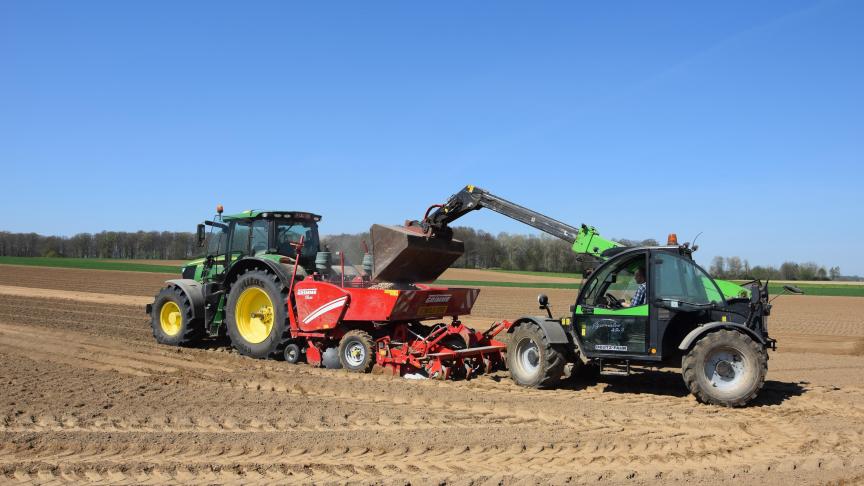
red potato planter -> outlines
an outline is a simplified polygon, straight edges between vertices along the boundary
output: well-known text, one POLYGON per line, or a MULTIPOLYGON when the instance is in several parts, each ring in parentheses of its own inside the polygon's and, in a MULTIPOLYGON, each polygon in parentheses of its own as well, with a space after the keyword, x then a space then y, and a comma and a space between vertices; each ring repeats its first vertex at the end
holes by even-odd
POLYGON ((469 314, 480 289, 435 287, 416 283, 408 289, 370 288, 369 283, 355 280, 344 285, 320 280, 313 276, 292 286, 293 311, 288 313, 292 337, 305 351, 307 361, 314 366, 338 367, 333 355, 338 355, 338 365, 351 371, 369 371, 374 363, 394 374, 421 373, 433 378, 469 377, 503 365, 502 353, 506 348, 505 344, 495 339, 496 335, 509 328, 509 322, 496 323, 486 332, 478 332, 463 325, 457 317, 469 314), (449 317, 450 323, 440 322, 449 317))

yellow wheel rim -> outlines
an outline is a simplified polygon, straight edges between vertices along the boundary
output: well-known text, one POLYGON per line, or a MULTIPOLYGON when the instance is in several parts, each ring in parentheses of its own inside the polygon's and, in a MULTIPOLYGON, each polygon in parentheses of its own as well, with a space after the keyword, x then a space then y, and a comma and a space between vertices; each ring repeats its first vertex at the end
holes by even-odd
POLYGON ((180 332, 182 325, 182 314, 178 305, 172 301, 168 301, 163 304, 160 313, 160 324, 164 333, 170 336, 176 335, 180 332))
POLYGON ((235 307, 235 318, 238 332, 244 340, 253 344, 260 343, 269 337, 273 327, 274 319, 274 306, 268 294, 262 289, 258 287, 249 287, 240 294, 235 307))

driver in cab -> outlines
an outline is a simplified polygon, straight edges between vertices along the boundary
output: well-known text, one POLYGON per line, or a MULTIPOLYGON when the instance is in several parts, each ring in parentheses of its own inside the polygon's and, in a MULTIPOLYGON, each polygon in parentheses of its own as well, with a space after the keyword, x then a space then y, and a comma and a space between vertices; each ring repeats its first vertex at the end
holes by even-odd
POLYGON ((625 302, 622 306, 626 307, 634 307, 646 304, 646 293, 647 287, 644 267, 639 266, 636 270, 634 275, 634 279, 638 285, 638 286, 628 306, 625 302))

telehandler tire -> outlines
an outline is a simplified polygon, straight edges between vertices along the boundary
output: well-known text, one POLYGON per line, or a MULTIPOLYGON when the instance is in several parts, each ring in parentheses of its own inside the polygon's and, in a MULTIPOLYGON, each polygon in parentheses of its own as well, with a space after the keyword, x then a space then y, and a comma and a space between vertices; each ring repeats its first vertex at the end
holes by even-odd
POLYGON ((290 328, 288 322, 286 301, 288 297, 287 289, 276 275, 265 270, 251 269, 243 273, 231 287, 225 307, 226 313, 227 333, 233 346, 239 353, 250 357, 262 359, 283 355, 285 347, 290 340, 290 328))
POLYGON ((731 407, 744 406, 756 396, 763 386, 767 372, 767 354, 763 347, 749 336, 739 331, 724 329, 707 334, 698 341, 682 359, 682 376, 687 387, 699 402, 731 407))
POLYGON ((352 372, 367 373, 371 371, 375 363, 375 342, 371 336, 367 332, 355 329, 348 332, 341 339, 339 345, 339 358, 342 368, 352 372))
POLYGON ((158 343, 179 346, 192 344, 200 339, 203 334, 203 325, 201 319, 193 319, 193 312, 192 303, 188 296, 178 286, 170 285, 160 290, 155 297, 151 310, 151 326, 153 334, 158 343))
POLYGON ((518 384, 522 386, 537 388, 547 388, 556 386, 561 380, 566 362, 565 356, 566 352, 560 345, 550 344, 544 331, 536 324, 532 322, 524 322, 515 329, 509 341, 506 355, 507 365, 513 380, 518 384))

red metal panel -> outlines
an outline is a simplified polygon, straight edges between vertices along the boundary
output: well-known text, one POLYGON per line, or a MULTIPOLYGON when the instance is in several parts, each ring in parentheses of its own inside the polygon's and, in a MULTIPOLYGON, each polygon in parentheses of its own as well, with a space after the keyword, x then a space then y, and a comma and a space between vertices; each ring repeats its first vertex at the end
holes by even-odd
POLYGON ((340 322, 351 300, 351 296, 344 290, 338 286, 325 282, 306 280, 295 285, 294 290, 297 307, 298 325, 302 331, 315 331, 323 329, 332 329, 340 322))
POLYGON ((390 316, 390 320, 425 319, 442 318, 448 316, 468 315, 477 299, 480 289, 464 288, 430 288, 422 290, 413 290, 401 292, 390 316))
POLYGON ((348 321, 384 321, 388 320, 394 306, 400 293, 398 290, 370 289, 366 288, 349 288, 344 289, 351 294, 351 300, 352 304, 345 314, 344 319, 348 321))

